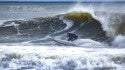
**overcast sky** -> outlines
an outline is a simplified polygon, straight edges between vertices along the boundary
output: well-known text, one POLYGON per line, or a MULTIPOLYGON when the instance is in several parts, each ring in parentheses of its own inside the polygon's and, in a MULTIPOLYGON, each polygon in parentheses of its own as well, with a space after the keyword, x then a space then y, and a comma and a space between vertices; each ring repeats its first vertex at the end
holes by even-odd
POLYGON ((125 0, 0 0, 1 1, 92 1, 90 2, 97 1, 103 1, 101 2, 106 1, 124 1, 125 3, 125 0))

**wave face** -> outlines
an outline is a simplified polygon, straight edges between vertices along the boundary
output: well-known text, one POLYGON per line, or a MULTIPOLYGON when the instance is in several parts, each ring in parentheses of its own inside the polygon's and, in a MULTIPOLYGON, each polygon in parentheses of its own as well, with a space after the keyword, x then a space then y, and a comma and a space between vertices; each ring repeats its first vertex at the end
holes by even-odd
MULTIPOLYGON (((0 29, 0 43, 20 43, 25 44, 23 43, 40 44, 44 44, 48 45, 49 44, 61 45, 66 45, 71 42, 68 42, 67 40, 67 36, 66 34, 70 32, 76 34, 79 38, 80 39, 91 39, 98 42, 102 42, 106 43, 111 44, 112 40, 118 35, 120 34, 124 35, 125 31, 124 26, 124 14, 120 13, 110 13, 110 16, 107 17, 107 13, 109 16, 109 13, 99 12, 94 11, 94 15, 88 12, 73 11, 64 14, 60 14, 50 17, 42 17, 34 18, 27 20, 10 20, 1 22, 0 29)), ((72 44, 74 44, 73 42, 72 44)))
POLYGON ((7 21, 3 22, 0 26, 0 42, 3 43, 20 43, 27 42, 27 41, 31 43, 41 43, 46 41, 46 42, 51 40, 53 43, 53 41, 56 42, 56 40, 63 40, 67 41, 66 38, 66 34, 70 32, 75 34, 79 36, 80 39, 92 39, 96 41, 104 42, 110 38, 107 35, 106 37, 106 33, 103 29, 101 24, 98 20, 94 19, 92 15, 90 13, 84 12, 70 12, 65 14, 61 14, 51 17, 41 17, 35 18, 28 20, 17 20, 7 21))

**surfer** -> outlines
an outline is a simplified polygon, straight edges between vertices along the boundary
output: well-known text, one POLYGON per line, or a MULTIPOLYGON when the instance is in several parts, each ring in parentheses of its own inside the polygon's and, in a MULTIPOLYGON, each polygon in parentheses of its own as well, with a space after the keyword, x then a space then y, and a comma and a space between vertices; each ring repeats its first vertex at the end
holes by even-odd
POLYGON ((73 41, 79 38, 78 37, 76 34, 72 33, 67 33, 67 40, 69 41, 73 41))

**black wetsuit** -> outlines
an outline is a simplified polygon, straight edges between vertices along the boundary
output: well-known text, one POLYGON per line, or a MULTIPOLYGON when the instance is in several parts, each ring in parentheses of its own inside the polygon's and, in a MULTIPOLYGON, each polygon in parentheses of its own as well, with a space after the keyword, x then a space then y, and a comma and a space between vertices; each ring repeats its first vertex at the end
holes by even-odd
POLYGON ((67 33, 67 40, 69 41, 73 41, 79 38, 78 37, 76 34, 71 33, 67 33))

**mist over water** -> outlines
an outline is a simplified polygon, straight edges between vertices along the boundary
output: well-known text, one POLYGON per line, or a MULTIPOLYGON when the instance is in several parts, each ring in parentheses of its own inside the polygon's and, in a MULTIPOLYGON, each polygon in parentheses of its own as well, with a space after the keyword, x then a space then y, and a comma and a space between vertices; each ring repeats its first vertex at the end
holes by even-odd
MULTIPOLYGON (((19 70, 73 70, 124 70, 125 68, 125 56, 124 58, 125 52, 125 34, 125 4, 123 3, 80 3, 80 0, 77 4, 73 3, 25 3, 17 3, 11 4, 7 3, 0 3, 0 16, 1 14, 0 21, 0 51, 1 55, 0 60, 1 60, 0 67, 1 70, 12 70, 10 69, 19 70), (79 14, 88 13, 92 16, 92 19, 88 22, 81 21, 81 18, 83 19, 83 17, 72 19, 67 19, 64 17, 70 14, 71 16, 73 11, 73 15, 79 14), (66 34, 66 33, 70 32, 74 33, 80 37, 77 40, 73 41, 67 41, 66 34), (110 46, 109 44, 110 41, 110 46)), ((75 16, 78 17, 80 16, 75 16)))

